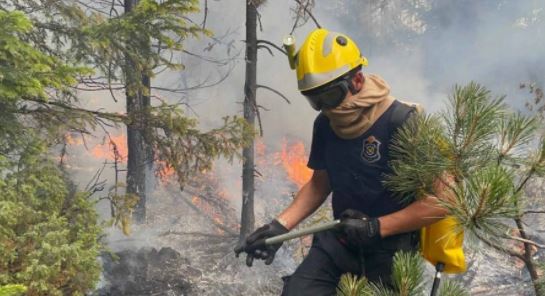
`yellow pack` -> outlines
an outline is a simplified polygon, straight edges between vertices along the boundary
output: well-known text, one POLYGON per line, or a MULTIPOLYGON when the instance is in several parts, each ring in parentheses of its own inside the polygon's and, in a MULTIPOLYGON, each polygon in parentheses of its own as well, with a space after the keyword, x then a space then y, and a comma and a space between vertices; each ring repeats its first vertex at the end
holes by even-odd
POLYGON ((431 225, 422 228, 420 234, 420 249, 423 257, 435 266, 438 262, 445 263, 444 272, 449 273, 461 273, 466 271, 466 267, 465 258, 463 250, 463 244, 464 234, 463 230, 458 230, 458 221, 453 217, 449 216, 431 225))

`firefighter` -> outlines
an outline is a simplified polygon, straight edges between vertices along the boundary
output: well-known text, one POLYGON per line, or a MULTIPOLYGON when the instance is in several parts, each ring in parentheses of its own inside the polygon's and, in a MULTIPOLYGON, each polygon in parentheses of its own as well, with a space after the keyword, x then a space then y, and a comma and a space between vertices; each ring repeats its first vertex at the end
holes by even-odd
MULTIPOLYGON (((315 234, 308 254, 292 275, 284 278, 284 287, 282 295, 334 295, 341 275, 347 273, 366 276, 371 282, 389 284, 394 252, 416 250, 418 241, 418 230, 439 220, 447 214, 446 210, 438 205, 438 199, 444 196, 429 196, 405 205, 383 186, 383 176, 392 172, 389 166, 389 146, 393 133, 419 106, 400 102, 390 95, 390 87, 380 76, 362 73, 362 67, 368 65, 357 46, 347 35, 318 29, 309 34, 293 61, 296 70, 299 90, 314 109, 320 112, 314 122, 311 150, 307 166, 313 170, 312 178, 300 190, 291 204, 271 222, 258 229, 246 238, 247 265, 251 266, 254 259, 261 259, 270 265, 281 244, 252 248, 253 243, 266 238, 286 233, 315 211, 332 192, 333 217, 341 220, 340 228, 315 234)), ((447 192, 444 182, 434 184, 435 192, 447 192)))

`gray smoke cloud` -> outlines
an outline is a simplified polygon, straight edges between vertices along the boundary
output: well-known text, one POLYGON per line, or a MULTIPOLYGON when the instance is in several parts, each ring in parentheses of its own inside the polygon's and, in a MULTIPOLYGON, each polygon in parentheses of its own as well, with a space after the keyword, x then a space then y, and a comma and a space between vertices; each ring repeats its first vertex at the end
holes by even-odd
MULTIPOLYGON (((454 85, 475 81, 482 83, 498 95, 507 94, 507 102, 517 108, 523 109, 523 102, 531 96, 518 88, 520 82, 533 81, 543 85, 545 69, 544 1, 447 1, 443 0, 381 1, 353 1, 317 1, 313 11, 320 24, 325 28, 349 35, 358 43, 361 51, 369 60, 369 66, 363 71, 380 75, 388 82, 395 97, 422 104, 427 111, 434 112, 445 107, 445 102, 454 85)), ((272 87, 286 95, 291 100, 289 104, 275 94, 263 89, 258 90, 258 104, 270 110, 261 113, 265 134, 262 140, 269 148, 278 150, 283 138, 296 138, 310 144, 312 124, 317 114, 297 91, 295 73, 289 67, 284 55, 273 49, 274 57, 264 50, 260 51, 258 59, 258 83, 272 87)), ((245 16, 244 2, 208 1, 207 27, 219 37, 229 33, 223 40, 235 47, 230 52, 240 52, 230 65, 234 66, 228 78, 218 86, 189 92, 187 98, 204 126, 214 126, 221 116, 241 113, 242 107, 245 64, 244 60, 245 16)), ((290 8, 294 6, 294 1, 276 0, 267 2, 259 9, 262 30, 258 30, 258 38, 281 45, 282 37, 291 31, 294 19, 290 8)), ((194 77, 218 77, 217 71, 225 71, 229 66, 220 67, 195 58, 183 56, 187 69, 180 75, 163 81, 194 81, 194 77)), ((226 46, 219 45, 207 52, 210 42, 201 40, 190 40, 186 44, 188 50, 216 58, 227 56, 226 46)), ((295 35, 299 47, 306 35, 316 27, 310 19, 305 25, 296 29, 295 35)))
MULTIPOLYGON (((325 28, 352 36, 370 62, 363 72, 379 74, 389 83, 393 95, 400 99, 421 103, 430 113, 441 109, 454 84, 464 84, 472 80, 483 84, 497 94, 507 94, 507 102, 522 110, 524 102, 531 95, 518 89, 519 83, 531 81, 543 86, 545 82, 545 0, 485 0, 481 1, 415 0, 369 1, 351 0, 341 1, 317 0, 313 11, 319 22, 325 28)), ((221 117, 235 114, 242 115, 244 76, 245 1, 208 1, 207 28, 216 34, 214 38, 187 39, 184 44, 186 50, 217 62, 210 62, 185 53, 174 58, 187 66, 183 72, 166 72, 153 79, 153 86, 184 88, 202 84, 213 84, 228 74, 225 80, 214 86, 189 90, 181 93, 153 92, 172 103, 187 103, 186 114, 198 117, 203 128, 207 129, 221 125, 221 117)), ((258 104, 269 110, 261 112, 265 134, 262 140, 270 151, 278 151, 284 138, 302 140, 309 149, 313 121, 317 114, 297 91, 295 73, 289 67, 286 57, 273 48, 274 57, 262 49, 259 54, 257 83, 271 87, 285 94, 290 99, 291 105, 275 94, 263 89, 258 90, 258 104)), ((269 0, 259 9, 262 30, 258 30, 258 38, 281 45, 282 37, 291 31, 294 20, 290 7, 294 7, 294 0, 269 0)), ((286 203, 290 198, 283 188, 294 188, 287 180, 278 181, 279 171, 273 171, 265 175, 256 193, 257 224, 265 222, 279 212, 279 207, 273 207, 267 202, 282 195, 286 203)), ((239 160, 231 164, 220 160, 216 168, 225 188, 233 198, 233 206, 239 209, 241 192, 240 180, 241 166, 239 160)), ((78 180, 88 180, 101 164, 101 160, 75 157, 85 154, 80 146, 74 153, 74 162, 78 162, 79 170, 74 174, 78 180)), ((86 107, 102 107, 109 111, 123 112, 125 103, 122 98, 115 104, 106 92, 90 96, 86 107)), ((316 26, 310 21, 294 31, 298 46, 316 26)), ((146 245, 155 243, 155 232, 150 230, 130 239, 132 246, 136 239, 146 245)), ((111 245, 127 246, 117 230, 111 230, 111 245)), ((199 24, 203 13, 190 17, 199 24)), ((97 135, 90 147, 102 140, 102 136, 97 135)), ((104 176, 113 181, 112 171, 106 171, 104 176)), ((106 217, 109 209, 105 204, 102 209, 106 217)), ((113 134, 121 133, 122 128, 113 134)))
MULTIPOLYGON (((516 109, 524 110, 524 102, 531 97, 526 90, 519 90, 519 83, 531 81, 543 86, 545 82, 545 37, 544 27, 545 1, 524 0, 520 1, 448 1, 444 0, 378 1, 318 1, 313 11, 322 26, 333 31, 342 32, 352 37, 369 60, 369 65, 363 72, 381 75, 389 84, 393 95, 400 99, 421 103, 428 112, 436 112, 445 107, 445 102, 454 85, 475 81, 484 85, 497 95, 506 95, 506 101, 516 109)), ((283 93, 292 101, 288 104, 274 94, 262 89, 258 90, 258 103, 271 110, 261 112, 265 134, 262 140, 272 150, 278 150, 283 138, 302 139, 309 148, 313 120, 317 114, 297 91, 295 74, 289 67, 285 57, 273 49, 274 56, 263 50, 259 53, 258 72, 258 83, 272 87, 283 93)), ((231 36, 242 52, 235 62, 235 66, 229 78, 218 87, 200 90, 191 94, 199 103, 194 109, 206 125, 212 123, 212 119, 224 114, 241 113, 244 81, 244 66, 243 45, 244 30, 244 2, 227 3, 223 1, 209 2, 208 28, 220 35, 226 32, 234 32, 231 36)), ((288 9, 293 6, 293 1, 276 0, 268 2, 260 8, 262 31, 258 31, 258 38, 281 44, 282 37, 290 32, 293 25, 293 15, 288 9)), ((279 209, 268 209, 268 201, 282 193, 277 190, 278 182, 261 183, 256 193, 256 206, 258 221, 265 222, 279 209)), ((227 186, 240 180, 240 164, 236 164, 223 171, 227 186)), ((316 27, 310 22, 294 31, 298 46, 302 44, 304 37, 316 27)), ((193 75, 195 69, 207 73, 214 73, 200 61, 187 67, 186 75, 193 75)), ((201 52, 206 45, 190 42, 189 47, 192 51, 201 52)), ((232 196, 240 197, 240 186, 232 187, 232 196)), ((240 207, 240 200, 234 200, 236 208, 240 207)), ((482 277, 478 282, 488 282, 482 277)), ((500 279, 505 274, 497 274, 500 279)))
MULTIPOLYGON (((370 62, 364 72, 380 74, 390 85, 393 95, 400 99, 421 103, 430 113, 444 107, 444 102, 455 83, 463 84, 472 80, 482 83, 497 94, 506 94, 508 103, 520 109, 530 95, 518 89, 518 83, 532 81, 543 86, 545 69, 544 1, 527 0, 515 1, 448 1, 444 0, 378 1, 318 1, 312 11, 322 26, 333 31, 342 32, 352 37, 370 62)), ((158 86, 181 88, 212 84, 212 87, 197 88, 174 94, 154 90, 154 94, 172 103, 186 103, 188 116, 197 116, 204 129, 219 126, 224 115, 242 114, 244 75, 245 2, 208 1, 207 28, 215 33, 214 38, 187 39, 184 44, 187 52, 202 55, 204 59, 186 53, 174 58, 186 66, 184 71, 163 73, 154 78, 152 84, 158 86), (219 83, 223 75, 228 77, 219 83)), ((275 94, 265 89, 258 89, 258 104, 270 111, 261 110, 264 133, 262 140, 270 151, 278 151, 284 138, 302 140, 308 149, 313 121, 317 114, 297 91, 295 73, 289 68, 286 56, 272 48, 273 56, 263 49, 259 52, 258 71, 258 83, 278 90, 290 99, 291 105, 275 94)), ((295 17, 290 10, 295 2, 286 0, 266 1, 259 9, 261 26, 257 37, 281 45, 282 37, 291 31, 295 17)), ((123 93, 117 93, 119 102, 114 103, 107 92, 82 95, 85 107, 124 112, 123 93)), ((231 196, 240 197, 240 161, 233 164, 220 162, 217 167, 231 196)), ((81 174, 76 174, 78 180, 87 180, 103 160, 84 158, 80 160, 81 174)), ((310 19, 306 24, 296 29, 294 34, 300 47, 306 35, 316 27, 310 19)), ((275 190, 266 188, 266 183, 257 192, 258 199, 265 199, 275 190)), ((204 17, 202 13, 191 18, 199 24, 204 17)), ((102 141, 102 135, 96 135, 90 146, 102 141)), ((111 130, 114 135, 124 133, 124 128, 111 130)), ((113 179, 111 172, 105 171, 106 178, 113 179)), ((240 201, 234 200, 234 207, 240 207, 240 201)), ((74 159, 82 152, 74 152, 74 159)))
MULTIPOLYGON (((323 27, 349 35, 358 43, 362 52, 371 62, 364 72, 380 74, 390 84, 393 95, 399 98, 420 103, 429 111, 436 111, 442 107, 454 84, 464 84, 472 80, 483 84, 497 94, 505 94, 509 103, 520 109, 528 95, 518 89, 520 82, 533 81, 543 85, 545 69, 544 1, 452 1, 414 0, 407 1, 317 1, 313 12, 323 27)), ((267 145, 277 145, 282 137, 295 136, 309 143, 312 122, 317 113, 309 107, 306 101, 296 90, 295 73, 290 69, 284 56, 273 49, 274 57, 264 50, 260 51, 258 66, 258 83, 276 88, 290 98, 292 104, 286 104, 282 99, 266 90, 258 89, 258 103, 271 110, 262 112, 265 135, 264 140, 267 145)), ((229 78, 217 87, 195 91, 190 96, 199 104, 193 108, 205 122, 224 114, 241 113, 244 81, 243 41, 245 32, 244 3, 228 3, 221 1, 210 1, 206 26, 218 35, 233 31, 230 37, 241 52, 235 62, 235 66, 229 78)), ((260 9, 262 28, 258 33, 258 38, 268 40, 280 45, 282 37, 290 32, 294 21, 289 8, 294 6, 292 1, 268 1, 260 9)), ((195 76, 195 69, 204 73, 213 73, 205 63, 192 60, 183 76, 195 76)), ((315 28, 313 22, 309 22, 295 31, 299 47, 307 34, 315 28)), ((206 45, 199 41, 190 41, 189 48, 193 51, 202 52, 206 45)), ((221 54, 219 46, 211 55, 221 54)))

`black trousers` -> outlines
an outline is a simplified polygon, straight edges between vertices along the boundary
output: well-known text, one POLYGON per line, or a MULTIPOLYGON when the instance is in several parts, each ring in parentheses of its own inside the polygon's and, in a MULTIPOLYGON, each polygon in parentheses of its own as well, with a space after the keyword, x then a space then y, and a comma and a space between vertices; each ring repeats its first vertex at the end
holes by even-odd
POLYGON ((307 256, 291 276, 283 278, 284 282, 282 296, 303 296, 307 295, 317 296, 336 295, 336 288, 342 274, 349 273, 360 276, 364 275, 369 281, 377 283, 381 282, 390 286, 393 257, 397 251, 415 251, 417 246, 417 237, 415 233, 409 233, 385 238, 377 246, 364 250, 354 251, 349 249, 338 240, 334 232, 328 231, 314 235, 312 246, 307 256))

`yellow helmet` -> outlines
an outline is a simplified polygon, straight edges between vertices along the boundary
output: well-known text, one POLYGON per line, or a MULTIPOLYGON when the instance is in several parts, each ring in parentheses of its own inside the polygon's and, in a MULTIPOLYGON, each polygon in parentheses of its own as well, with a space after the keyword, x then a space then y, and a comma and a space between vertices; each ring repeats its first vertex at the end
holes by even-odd
POLYGON ((361 55, 360 51, 355 43, 347 35, 329 31, 325 29, 317 29, 310 33, 297 54, 295 64, 298 82, 298 87, 299 91, 307 91, 324 85, 342 76, 351 70, 361 65, 367 66, 367 59, 361 55))

